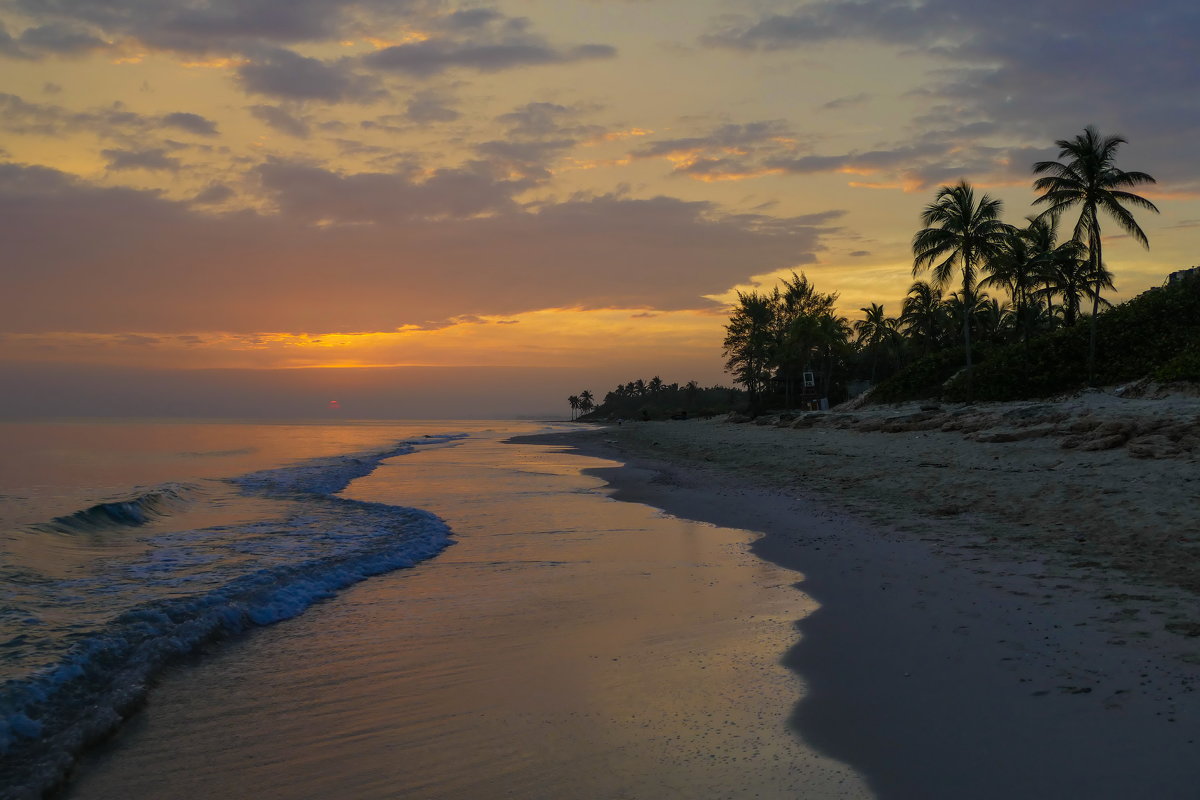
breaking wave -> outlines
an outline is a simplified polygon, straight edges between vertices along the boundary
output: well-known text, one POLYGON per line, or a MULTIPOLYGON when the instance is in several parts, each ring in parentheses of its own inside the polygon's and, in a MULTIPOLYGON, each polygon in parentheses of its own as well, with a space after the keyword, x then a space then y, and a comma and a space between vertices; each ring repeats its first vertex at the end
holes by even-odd
MULTIPOLYGON (((79 636, 60 660, 0 688, 0 798, 38 798, 61 781, 82 749, 112 731, 145 699, 152 678, 172 660, 195 651, 205 643, 296 616, 314 603, 368 577, 406 567, 435 555, 451 543, 450 530, 440 518, 420 509, 351 500, 333 496, 356 478, 369 474, 385 459, 411 452, 418 443, 446 443, 457 436, 446 436, 402 443, 377 453, 318 459, 230 479, 242 492, 287 500, 291 515, 232 527, 171 532, 157 539, 156 559, 123 568, 123 580, 160 593, 158 598, 132 605, 96 629, 79 636), (219 547, 230 553, 217 560, 194 557, 194 551, 219 547)), ((47 524, 58 530, 92 530, 97 525, 134 525, 176 502, 186 502, 191 489, 182 484, 148 491, 131 500, 100 504, 47 524)))

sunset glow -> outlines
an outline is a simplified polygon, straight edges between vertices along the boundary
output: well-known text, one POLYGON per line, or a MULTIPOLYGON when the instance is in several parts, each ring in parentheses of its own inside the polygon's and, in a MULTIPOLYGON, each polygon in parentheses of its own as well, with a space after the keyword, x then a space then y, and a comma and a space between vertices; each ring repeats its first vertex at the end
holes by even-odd
MULTIPOLYGON (((972 0, 944 19, 933 4, 875 4, 894 13, 861 13, 843 0, 785 3, 769 15, 755 2, 531 2, 474 4, 324 0, 299 7, 271 0, 263 4, 162 2, 151 12, 122 0, 104 5, 0 2, 0 224, 6 249, 0 360, 63 375, 74 365, 178 371, 412 367, 572 369, 589 364, 632 380, 644 368, 675 381, 724 382, 720 349, 726 306, 740 290, 770 285, 779 276, 802 270, 852 318, 873 301, 895 313, 911 279, 911 239, 921 209, 940 185, 963 178, 1004 199, 1009 222, 1032 212, 1030 166, 1088 123, 1125 136, 1124 162, 1159 179, 1146 194, 1162 207, 1161 216, 1143 221, 1151 249, 1115 237, 1104 251, 1121 299, 1161 283, 1166 273, 1200 260, 1200 170, 1194 157, 1195 60, 1172 3, 1151 18, 1098 19, 1083 31, 1072 4, 1004 10, 972 0), (1056 52, 1055 37, 1067 29, 1087 43, 1069 54, 1056 52), (1142 67, 1133 75, 1102 52, 1117 47, 1142 67)), ((554 407, 561 399, 529 397, 530 408, 554 407)))

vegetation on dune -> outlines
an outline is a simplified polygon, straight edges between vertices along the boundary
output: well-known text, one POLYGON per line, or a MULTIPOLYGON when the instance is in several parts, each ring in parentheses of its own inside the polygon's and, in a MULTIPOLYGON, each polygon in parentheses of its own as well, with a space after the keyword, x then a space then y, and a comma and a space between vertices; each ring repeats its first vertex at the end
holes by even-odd
POLYGON ((923 226, 913 237, 913 277, 929 276, 912 284, 898 317, 889 317, 880 303, 862 307, 863 318, 852 324, 833 310, 838 295, 819 293, 801 273, 769 292, 740 293, 725 331, 726 368, 746 391, 750 410, 840 402, 853 390, 874 384, 871 401, 885 402, 940 397, 957 400, 1018 398, 1050 395, 1101 382, 1123 382, 1149 376, 1161 381, 1200 379, 1199 280, 1154 290, 1113 310, 1103 294, 1114 289, 1113 277, 1102 258, 1101 219, 1111 218, 1136 241, 1149 245, 1130 208, 1158 212, 1154 204, 1130 190, 1155 180, 1145 173, 1120 170, 1114 162, 1124 138, 1102 135, 1090 126, 1073 139, 1058 140, 1059 160, 1034 163, 1036 204, 1046 207, 1019 227, 1002 222, 1002 202, 976 190, 966 181, 940 187, 919 218, 923 226), (1069 241, 1059 241, 1058 224, 1063 216, 1078 211, 1069 241))
POLYGON ((914 281, 894 318, 877 302, 861 308, 862 318, 852 322, 836 312, 837 293, 821 293, 804 274, 793 273, 773 288, 739 293, 724 331, 725 368, 744 391, 637 380, 608 393, 597 409, 589 392, 570 398, 572 412, 591 419, 679 417, 737 409, 756 413, 769 408, 797 409, 832 406, 872 386, 871 402, 892 402, 939 397, 954 400, 1007 400, 1059 394, 1092 385, 1150 378, 1159 381, 1200 381, 1200 278, 1193 274, 1173 285, 1152 290, 1114 309, 1103 295, 1115 289, 1112 273, 1103 260, 1101 223, 1109 218, 1138 243, 1150 245, 1131 209, 1158 212, 1154 204, 1131 190, 1156 181, 1149 174, 1120 170, 1114 162, 1124 137, 1105 136, 1089 125, 1077 137, 1057 141, 1058 159, 1032 165, 1039 212, 1017 226, 1001 221, 1002 203, 964 181, 940 187, 920 215, 921 226, 912 239, 914 281), (1058 224, 1067 215, 1076 217, 1068 239, 1060 240, 1058 224))

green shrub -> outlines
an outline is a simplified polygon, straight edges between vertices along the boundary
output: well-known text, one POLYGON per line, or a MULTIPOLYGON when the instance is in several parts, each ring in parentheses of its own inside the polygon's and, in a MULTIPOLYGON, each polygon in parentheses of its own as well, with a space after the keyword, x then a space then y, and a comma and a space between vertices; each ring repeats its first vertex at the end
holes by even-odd
MULTIPOLYGON (((1087 366, 1090 332, 1087 317, 1075 326, 1012 345, 979 349, 968 387, 966 374, 957 371, 962 362, 961 351, 948 351, 921 359, 877 387, 871 398, 881 403, 941 396, 949 400, 1009 400, 1042 397, 1078 390, 1088 384, 1087 366)), ((1100 385, 1127 382, 1150 376, 1159 381, 1200 381, 1200 280, 1190 280, 1171 286, 1152 289, 1096 318, 1096 380, 1100 385)))

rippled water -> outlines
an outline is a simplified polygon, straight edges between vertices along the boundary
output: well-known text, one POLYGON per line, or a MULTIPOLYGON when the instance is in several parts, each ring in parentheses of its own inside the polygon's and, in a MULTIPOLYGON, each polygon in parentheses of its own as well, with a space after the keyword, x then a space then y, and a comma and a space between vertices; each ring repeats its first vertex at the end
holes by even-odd
POLYGON ((451 542, 449 528, 435 515, 412 507, 342 498, 338 492, 385 461, 428 448, 451 447, 483 423, 416 423, 309 425, 98 423, 0 425, 0 751, 0 796, 35 796, 65 772, 84 745, 114 727, 145 696, 148 681, 166 664, 216 638, 297 615, 314 602, 371 575, 398 569, 436 554, 451 542))

